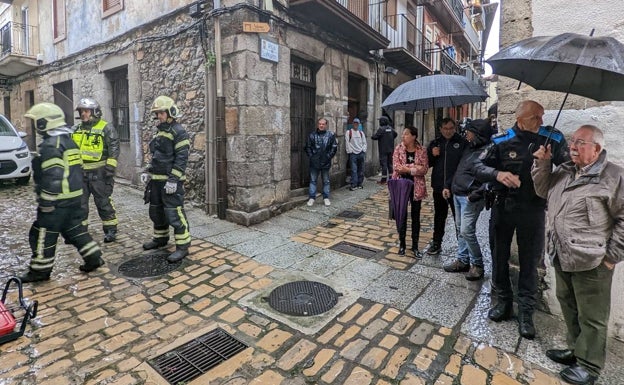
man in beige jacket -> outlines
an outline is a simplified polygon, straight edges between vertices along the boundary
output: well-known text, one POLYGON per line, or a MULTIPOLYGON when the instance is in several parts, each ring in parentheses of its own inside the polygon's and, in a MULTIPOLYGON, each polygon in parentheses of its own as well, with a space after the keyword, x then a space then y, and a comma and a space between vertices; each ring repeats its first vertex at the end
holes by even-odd
POLYGON ((532 173, 536 194, 548 199, 548 235, 547 250, 555 270, 557 295, 567 328, 567 349, 549 349, 546 354, 551 360, 570 366, 559 373, 566 382, 579 385, 594 384, 604 365, 606 352, 607 327, 610 313, 611 287, 614 266, 624 258, 624 168, 607 161, 603 132, 595 126, 584 125, 575 131, 569 142, 571 160, 552 170, 550 145, 540 147, 534 154, 535 158, 532 173))

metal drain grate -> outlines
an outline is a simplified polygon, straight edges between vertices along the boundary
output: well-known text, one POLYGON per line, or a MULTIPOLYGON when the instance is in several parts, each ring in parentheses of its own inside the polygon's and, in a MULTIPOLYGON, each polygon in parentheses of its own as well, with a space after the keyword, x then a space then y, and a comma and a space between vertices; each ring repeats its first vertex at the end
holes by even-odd
POLYGON ((159 276, 176 270, 182 263, 182 260, 175 263, 170 263, 165 259, 170 253, 166 251, 160 251, 158 252, 134 258, 121 264, 118 269, 119 274, 131 278, 143 278, 159 276))
POLYGON ((377 258, 382 250, 376 249, 345 241, 342 241, 329 248, 332 250, 351 255, 363 258, 377 258))
POLYGON ((328 222, 324 224, 323 227, 328 228, 333 228, 337 226, 338 226, 338 224, 333 222, 328 222))
POLYGON ((340 217, 352 219, 357 219, 364 215, 362 212, 345 210, 337 214, 337 217, 340 217))
POLYGON ((211 369, 247 348, 247 345, 237 339, 229 334, 221 328, 218 328, 177 348, 148 361, 151 366, 172 385, 184 384, 207 372, 211 369))
POLYGON ((268 297, 263 297, 269 304, 272 308, 282 313, 295 316, 309 316, 321 314, 331 309, 337 304, 338 298, 341 294, 337 293, 330 287, 322 283, 311 281, 297 281, 285 284, 278 287, 273 290, 268 297))

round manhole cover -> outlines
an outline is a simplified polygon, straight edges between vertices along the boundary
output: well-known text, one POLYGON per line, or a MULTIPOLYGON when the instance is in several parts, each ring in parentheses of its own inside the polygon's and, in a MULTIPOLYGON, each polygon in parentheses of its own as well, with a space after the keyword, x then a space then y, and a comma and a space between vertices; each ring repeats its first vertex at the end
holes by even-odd
POLYGON ((282 285, 274 289, 270 294, 268 298, 264 298, 273 309, 282 313, 295 316, 309 316, 321 314, 331 309, 337 304, 339 293, 337 293, 330 287, 322 283, 310 281, 297 281, 282 285))
POLYGON ((134 258, 123 263, 118 267, 118 272, 124 276, 132 278, 146 278, 159 276, 176 270, 182 263, 182 260, 175 263, 170 263, 165 259, 170 253, 161 251, 161 252, 149 254, 134 258))

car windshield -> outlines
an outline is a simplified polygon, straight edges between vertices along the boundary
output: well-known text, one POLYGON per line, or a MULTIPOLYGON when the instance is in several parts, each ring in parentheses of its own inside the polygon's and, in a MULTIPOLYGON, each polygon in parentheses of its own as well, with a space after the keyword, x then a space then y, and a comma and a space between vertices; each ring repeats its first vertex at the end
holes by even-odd
POLYGON ((16 134, 14 130, 8 121, 4 119, 0 118, 0 136, 16 136, 16 134))

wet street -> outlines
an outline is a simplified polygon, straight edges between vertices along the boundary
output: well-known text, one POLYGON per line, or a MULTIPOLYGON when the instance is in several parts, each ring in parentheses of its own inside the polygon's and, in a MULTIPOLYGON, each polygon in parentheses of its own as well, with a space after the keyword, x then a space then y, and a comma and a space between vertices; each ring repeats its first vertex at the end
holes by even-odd
MULTIPOLYGON (((496 324, 486 319, 489 304, 489 268, 483 282, 468 282, 462 275, 445 273, 440 267, 456 250, 452 220, 448 221, 442 255, 415 259, 411 253, 399 257, 394 221, 388 220, 387 190, 368 179, 363 190, 351 191, 345 188, 332 192, 332 207, 323 206, 320 197, 312 208, 304 205, 258 225, 247 228, 206 216, 200 208, 186 207, 193 238, 190 257, 175 267, 162 262, 162 253, 143 252, 141 244, 151 238, 151 223, 139 189, 117 183, 114 198, 120 223, 118 241, 104 245, 102 228, 92 205, 89 230, 102 247, 107 265, 93 273, 83 274, 78 269, 81 260, 76 250, 60 241, 51 281, 24 285, 26 298, 39 301, 39 314, 20 339, 0 346, 0 384, 168 384, 197 384, 224 385, 262 384, 453 385, 560 385, 557 374, 563 367, 548 360, 543 353, 551 347, 564 347, 564 323, 559 319, 542 311, 535 315, 538 337, 532 341, 519 338, 516 319, 496 324), (327 310, 311 316, 288 315, 271 307, 286 300, 272 297, 272 291, 281 285, 302 280, 319 282, 336 294, 327 310), (214 333, 240 349, 213 368, 206 369, 211 358, 201 356, 214 333), (189 351, 200 356, 201 364, 193 366, 180 358, 186 345, 189 351), (139 257, 137 264, 123 264, 139 257)), ((0 184, 0 284, 25 271, 29 261, 28 233, 36 208, 32 183, 26 187, 0 184)), ((624 343, 610 339, 607 366, 598 384, 611 385, 624 383, 624 343)), ((420 247, 425 250, 430 240, 433 223, 432 202, 423 203, 420 247)), ((479 238, 488 264, 487 223, 489 212, 483 212, 478 225, 479 238)), ((325 303, 305 290, 293 292, 296 301, 325 303)))

